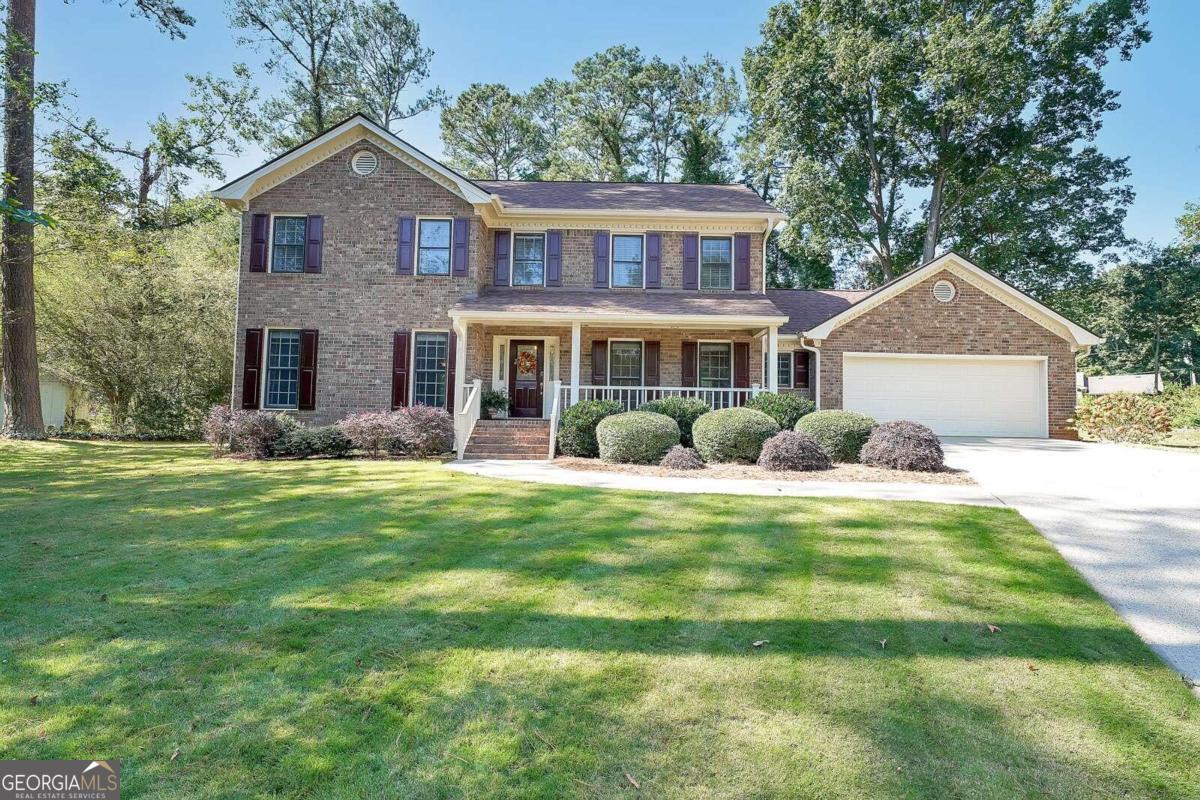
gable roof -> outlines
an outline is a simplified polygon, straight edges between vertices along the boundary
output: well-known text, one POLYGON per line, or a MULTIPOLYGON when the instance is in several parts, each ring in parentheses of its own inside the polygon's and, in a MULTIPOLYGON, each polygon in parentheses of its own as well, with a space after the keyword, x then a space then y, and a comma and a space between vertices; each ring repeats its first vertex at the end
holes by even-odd
POLYGON ((969 281, 996 299, 1041 325, 1073 341, 1076 346, 1083 347, 1100 344, 1103 339, 975 264, 957 253, 950 251, 898 277, 860 298, 835 315, 803 331, 805 337, 819 340, 827 338, 833 330, 912 287, 941 270, 949 270, 969 281))
POLYGON ((634 212, 675 213, 695 213, 722 212, 779 215, 779 210, 764 201, 751 188, 738 184, 702 184, 569 181, 475 181, 479 186, 498 197, 505 210, 576 211, 620 210, 634 212))
POLYGON ((874 290, 820 290, 798 289, 768 289, 767 295, 777 308, 789 317, 789 321, 780 328, 780 333, 787 335, 798 335, 809 328, 817 325, 834 316, 849 307, 854 303, 872 294, 874 290))

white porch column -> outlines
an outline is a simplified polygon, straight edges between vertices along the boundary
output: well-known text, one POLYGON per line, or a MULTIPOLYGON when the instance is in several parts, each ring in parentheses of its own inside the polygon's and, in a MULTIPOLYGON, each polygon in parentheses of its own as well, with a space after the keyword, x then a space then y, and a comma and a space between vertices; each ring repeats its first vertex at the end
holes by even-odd
POLYGON ((771 326, 768 330, 767 345, 768 343, 767 368, 767 385, 768 391, 774 393, 778 391, 778 326, 771 326))
POLYGON ((580 367, 581 361, 581 323, 577 321, 572 323, 571 354, 570 380, 571 384, 571 405, 579 402, 580 367))
POLYGON ((452 325, 456 336, 456 351, 455 356, 456 374, 455 379, 457 384, 454 388, 454 412, 456 416, 462 411, 465 398, 465 392, 463 388, 465 382, 464 378, 467 374, 467 343, 469 326, 456 320, 452 325))

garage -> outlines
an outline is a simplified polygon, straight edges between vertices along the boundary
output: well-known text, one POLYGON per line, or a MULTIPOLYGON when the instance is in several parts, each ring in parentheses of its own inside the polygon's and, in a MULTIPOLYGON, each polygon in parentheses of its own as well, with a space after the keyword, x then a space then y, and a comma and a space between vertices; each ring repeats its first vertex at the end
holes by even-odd
POLYGON ((1044 437, 1048 436, 1046 358, 1039 356, 994 356, 918 355, 894 353, 846 353, 843 357, 843 407, 870 415, 880 421, 906 419, 921 422, 943 436, 1044 437))

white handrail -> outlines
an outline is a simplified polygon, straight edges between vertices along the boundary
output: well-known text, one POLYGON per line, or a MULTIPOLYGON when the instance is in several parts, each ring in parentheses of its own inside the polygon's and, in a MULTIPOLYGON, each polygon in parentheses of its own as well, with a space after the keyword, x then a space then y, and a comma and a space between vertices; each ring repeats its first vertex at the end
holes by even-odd
POLYGON ((649 401, 669 397, 689 397, 703 400, 710 408, 717 409, 743 405, 763 391, 759 385, 743 388, 721 387, 698 387, 626 385, 581 385, 577 386, 563 386, 558 393, 561 410, 571 406, 573 397, 577 396, 579 401, 596 400, 614 400, 620 402, 629 410, 634 410, 649 401))
POLYGON ((464 387, 467 391, 462 409, 455 418, 456 444, 456 455, 459 460, 463 458, 468 441, 480 416, 480 403, 482 387, 482 380, 476 379, 468 387, 464 387))
POLYGON ((556 438, 561 402, 561 389, 562 385, 560 380, 554 380, 552 383, 552 403, 549 424, 548 460, 554 460, 556 453, 556 438))

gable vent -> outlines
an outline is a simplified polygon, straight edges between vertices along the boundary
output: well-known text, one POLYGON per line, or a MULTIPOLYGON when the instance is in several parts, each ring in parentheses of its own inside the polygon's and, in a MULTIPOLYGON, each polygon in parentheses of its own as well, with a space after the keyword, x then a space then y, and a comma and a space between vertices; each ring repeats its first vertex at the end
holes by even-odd
POLYGON ((359 150, 351 157, 351 167, 353 172, 360 176, 368 176, 375 172, 378 167, 378 158, 376 154, 369 150, 359 150))
POLYGON ((937 280, 932 287, 932 293, 935 299, 943 303, 947 303, 952 301, 957 293, 954 284, 947 280, 937 280))

